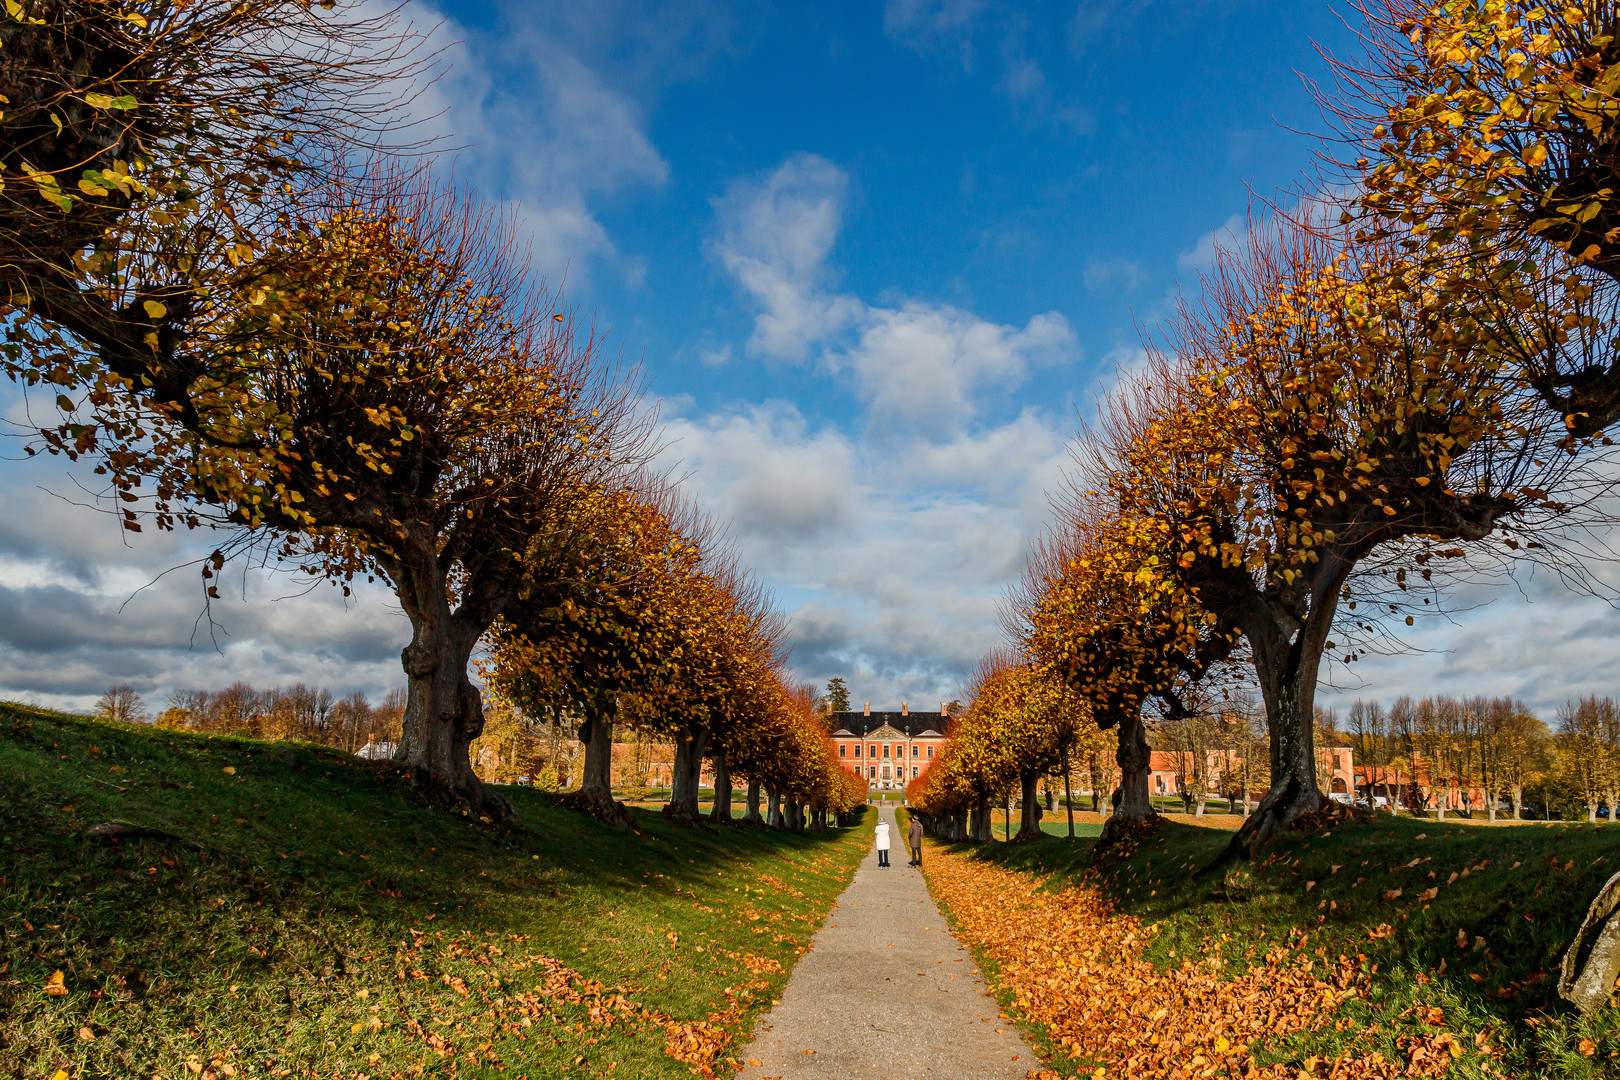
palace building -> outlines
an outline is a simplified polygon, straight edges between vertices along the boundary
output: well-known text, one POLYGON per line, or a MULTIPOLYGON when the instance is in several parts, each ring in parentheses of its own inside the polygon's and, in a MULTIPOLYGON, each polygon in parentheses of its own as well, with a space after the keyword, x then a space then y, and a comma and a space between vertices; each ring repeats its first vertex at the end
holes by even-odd
POLYGON ((898 712, 872 712, 869 701, 862 712, 839 712, 831 714, 829 724, 839 763, 867 781, 870 788, 881 790, 902 789, 941 753, 948 740, 945 729, 949 721, 945 704, 941 704, 938 714, 926 713, 911 714, 905 701, 898 712))

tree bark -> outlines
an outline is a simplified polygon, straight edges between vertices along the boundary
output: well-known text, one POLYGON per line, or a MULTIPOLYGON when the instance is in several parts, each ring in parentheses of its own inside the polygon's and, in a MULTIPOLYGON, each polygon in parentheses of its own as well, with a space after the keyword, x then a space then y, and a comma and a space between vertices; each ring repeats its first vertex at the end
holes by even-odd
POLYGON ((733 787, 728 768, 723 756, 717 756, 714 760, 714 793, 710 817, 714 822, 731 823, 731 806, 733 787))
POLYGON ((1133 826, 1158 816, 1151 803, 1149 784, 1151 753, 1139 708, 1126 708, 1121 714, 1117 724, 1118 744, 1116 759, 1121 775, 1114 811, 1105 824, 1098 842, 1099 848, 1111 844, 1133 826))
POLYGON ((784 819, 781 807, 781 793, 774 790, 768 790, 768 827, 774 829, 784 829, 784 819))
POLYGON ((1068 834, 1069 839, 1074 839, 1074 818, 1073 799, 1071 790, 1070 771, 1066 760, 1064 767, 1065 793, 1065 803, 1067 812, 1068 834))
POLYGON ((699 784, 701 775, 703 755, 707 743, 708 727, 700 724, 685 732, 676 745, 673 767, 671 799, 663 811, 663 817, 696 825, 700 821, 699 802, 699 784))
POLYGON ((1514 820, 1522 820, 1523 788, 1521 784, 1514 784, 1512 792, 1513 816, 1514 820))
POLYGON ((471 742, 483 733, 484 721, 481 695, 466 674, 472 650, 490 622, 471 619, 451 610, 442 573, 433 558, 424 558, 414 573, 396 567, 396 594, 412 625, 412 640, 400 654, 407 679, 407 698, 400 743, 392 760, 411 769, 414 781, 435 798, 503 815, 511 809, 506 800, 483 785, 472 768, 469 751, 471 742))
POLYGON ((612 708, 610 704, 600 703, 592 708, 578 732, 578 739, 584 745, 581 788, 569 799, 579 810, 607 823, 625 826, 631 825, 631 816, 627 807, 613 799, 611 791, 613 735, 612 708))
POLYGON ((1039 824, 1041 813, 1037 787, 1039 776, 1038 771, 1031 769, 1025 769, 1020 771, 1021 799, 1021 824, 1016 839, 1020 841, 1039 839, 1043 835, 1039 824))
POLYGON ((743 821, 750 824, 764 824, 764 820, 761 815, 760 808, 761 785, 758 780, 750 779, 747 786, 746 803, 746 809, 743 821))

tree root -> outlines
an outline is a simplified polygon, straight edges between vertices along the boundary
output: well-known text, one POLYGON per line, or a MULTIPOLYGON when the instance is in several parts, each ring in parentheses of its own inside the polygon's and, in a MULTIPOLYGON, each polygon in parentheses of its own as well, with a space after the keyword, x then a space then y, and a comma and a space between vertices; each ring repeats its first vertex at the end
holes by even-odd
POLYGON ((1117 814, 1110 816, 1104 824, 1102 832, 1092 850, 1091 861, 1095 863, 1129 854, 1142 842, 1152 836, 1162 826, 1163 817, 1156 813, 1150 813, 1146 819, 1127 819, 1117 814))
POLYGON ((665 804, 661 815, 666 819, 698 828, 706 827, 704 817, 700 811, 684 806, 678 806, 673 802, 665 804))
POLYGON ((610 825, 634 830, 634 818, 625 802, 615 801, 609 792, 580 790, 558 796, 558 804, 610 825))

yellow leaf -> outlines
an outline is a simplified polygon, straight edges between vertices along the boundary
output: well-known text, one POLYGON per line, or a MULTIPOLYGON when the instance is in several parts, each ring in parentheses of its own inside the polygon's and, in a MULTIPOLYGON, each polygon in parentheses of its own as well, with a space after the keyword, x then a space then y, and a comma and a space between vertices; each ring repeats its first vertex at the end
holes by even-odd
POLYGON ((1217 1052, 1225 1052, 1231 1047, 1229 1042, 1224 1036, 1220 1036, 1215 1040, 1214 1047, 1217 1052))
POLYGON ((225 766, 222 771, 227 775, 234 775, 236 771, 233 766, 225 766))
POLYGON ((142 306, 150 318, 157 319, 163 318, 167 313, 167 309, 165 305, 159 302, 151 300, 145 300, 142 306))
POLYGON ((128 13, 123 17, 128 21, 144 30, 148 25, 146 18, 138 13, 128 13))
POLYGON ((60 969, 49 976, 44 988, 46 994, 52 996, 65 996, 68 992, 64 984, 64 974, 60 969))

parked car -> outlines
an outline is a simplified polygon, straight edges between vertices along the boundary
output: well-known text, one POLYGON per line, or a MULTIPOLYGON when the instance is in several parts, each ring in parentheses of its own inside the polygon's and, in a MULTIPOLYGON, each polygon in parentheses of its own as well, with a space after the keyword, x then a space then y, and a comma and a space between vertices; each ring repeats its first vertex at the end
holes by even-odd
POLYGON ((1329 800, 1338 804, 1348 806, 1354 805, 1354 799, 1349 793, 1341 792, 1328 793, 1329 800))

